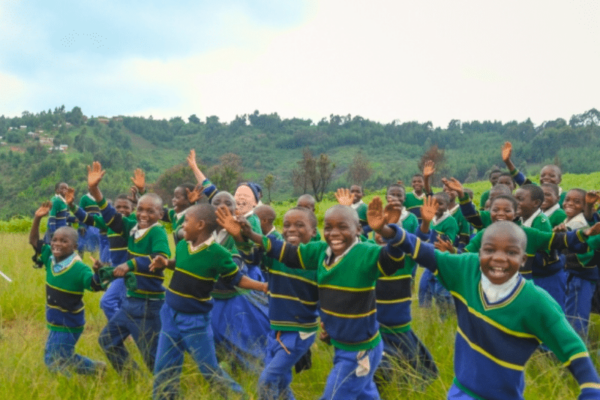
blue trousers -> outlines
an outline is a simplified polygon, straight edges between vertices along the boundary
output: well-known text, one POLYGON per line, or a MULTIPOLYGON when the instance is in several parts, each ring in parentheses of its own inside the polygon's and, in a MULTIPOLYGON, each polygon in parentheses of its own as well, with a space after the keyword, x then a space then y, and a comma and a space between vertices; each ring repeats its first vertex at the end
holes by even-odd
POLYGON ((82 332, 73 333, 69 332, 50 331, 47 340, 45 347, 44 362, 51 372, 60 372, 68 375, 68 370, 73 369, 77 374, 90 375, 96 373, 98 368, 98 363, 88 358, 75 353, 75 346, 82 332))
POLYGON ((589 322, 592 303, 592 299, 596 286, 596 282, 583 279, 576 275, 567 272, 567 281, 565 305, 565 312, 568 320, 577 333, 585 340, 587 340, 589 322))
POLYGON ((452 308, 452 298, 450 294, 439 282, 431 271, 426 268, 421 277, 419 285, 419 291, 418 295, 420 307, 428 308, 431 307, 432 299, 436 299, 436 303, 440 310, 445 311, 452 308))
POLYGON ((544 277, 533 277, 533 280, 536 286, 538 286, 542 288, 548 292, 552 298, 554 298, 565 312, 565 305, 566 283, 567 278, 566 271, 560 269, 558 272, 550 276, 544 277))
POLYGON ((153 399, 173 399, 178 397, 179 391, 179 382, 186 350, 192 356, 204 378, 211 382, 220 394, 226 398, 229 390, 239 393, 243 393, 242 388, 224 371, 219 366, 216 356, 212 330, 210 322, 210 314, 187 314, 178 312, 165 303, 160 310, 160 318, 162 326, 158 343, 157 356, 154 371, 154 377, 153 399))
POLYGON ((85 230, 85 235, 80 235, 78 242, 78 251, 80 252, 85 251, 94 252, 98 250, 100 243, 100 232, 98 228, 91 226, 85 226, 84 224, 85 230))
POLYGON ((447 400, 477 400, 461 390, 460 388, 453 384, 450 389, 447 396, 447 400))
POLYGON ((117 312, 126 298, 126 292, 127 292, 124 279, 116 279, 110 283, 109 287, 103 295, 100 302, 100 306, 104 313, 107 319, 110 320, 117 312))
POLYGON ((379 393, 373 379, 374 374, 381 361, 383 350, 383 344, 381 341, 375 348, 365 351, 347 351, 336 348, 334 358, 334 365, 328 377, 324 393, 320 400, 376 400, 380 399, 379 393), (365 371, 363 367, 359 367, 359 362, 365 365, 368 358, 369 371, 365 371))
POLYGON ((110 254, 110 246, 108 238, 106 234, 100 234, 99 250, 100 254, 99 256, 102 263, 111 263, 110 254))
POLYGON ((268 336, 267 353, 265 359, 265 368, 260 376, 258 384, 259 399, 266 400, 273 400, 277 399, 294 400, 293 394, 289 386, 292 380, 292 368, 310 348, 315 341, 316 333, 305 339, 301 339, 299 332, 290 332, 282 331, 280 334, 280 341, 285 346, 285 350, 276 339, 277 332, 271 331, 268 336))
POLYGON ((427 381, 435 379, 438 375, 438 370, 432 356, 426 347, 411 329, 405 332, 392 334, 393 333, 381 333, 384 346, 384 353, 382 361, 379 368, 384 377, 390 377, 392 370, 397 370, 403 367, 403 364, 408 364, 422 379, 427 381))
POLYGON ((99 338, 99 343, 115 370, 122 372, 129 358, 129 354, 124 345, 124 340, 131 335, 142 355, 148 369, 153 372, 159 335, 161 327, 159 312, 165 300, 152 300, 128 297, 120 309, 109 321, 107 325, 102 331, 99 338))

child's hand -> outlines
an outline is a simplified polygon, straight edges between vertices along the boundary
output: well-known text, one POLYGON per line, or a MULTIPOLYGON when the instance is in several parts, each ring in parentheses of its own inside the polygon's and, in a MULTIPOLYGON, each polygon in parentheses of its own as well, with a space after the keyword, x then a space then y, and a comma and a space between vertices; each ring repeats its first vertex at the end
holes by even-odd
POLYGON ((68 206, 71 207, 73 206, 75 190, 73 187, 69 187, 66 192, 65 195, 65 200, 68 206))
POLYGON ((263 293, 268 294, 268 283, 266 282, 265 281, 262 285, 261 290, 263 293))
POLYGON ((137 205, 139 194, 138 190, 136 186, 132 186, 130 189, 130 196, 128 196, 128 199, 132 202, 134 206, 137 205))
POLYGON ((325 329, 324 324, 323 322, 320 323, 321 331, 319 334, 319 339, 329 345, 330 343, 331 345, 331 340, 329 335, 325 329))
POLYGON ((448 179, 444 178, 443 177, 442 182, 442 183, 451 190, 456 192, 460 200, 464 195, 464 190, 462 185, 457 179, 453 178, 448 179))
POLYGON ((137 188, 138 192, 142 193, 145 189, 145 174, 143 170, 139 168, 138 168, 134 170, 134 175, 131 179, 136 188, 137 188))
POLYGON ((150 266, 149 267, 150 272, 154 272, 156 271, 165 269, 168 265, 168 259, 164 257, 159 255, 154 258, 151 262, 150 266))
POLYGON ((402 207, 400 202, 395 198, 394 198, 389 201, 384 210, 384 214, 385 224, 396 223, 399 221, 401 214, 402 207))
POLYGON ((455 250, 453 244, 448 240, 446 240, 440 237, 438 237, 436 242, 434 243, 434 247, 439 250, 443 252, 455 253, 455 250))
POLYGON ((246 218, 242 216, 239 216, 235 218, 240 226, 242 235, 246 237, 250 237, 253 232, 251 226, 248 222, 246 218))
POLYGON ((102 179, 106 171, 102 170, 101 164, 95 160, 92 165, 87 167, 88 171, 88 187, 93 188, 97 187, 102 179))
POLYGON ((116 267, 113 272, 113 276, 117 277, 118 278, 124 277, 130 270, 129 271, 129 266, 125 263, 123 263, 116 267))
POLYGON ((423 175, 425 179, 431 176, 435 173, 435 163, 431 160, 429 160, 425 162, 423 170, 423 175))
POLYGON ((202 189, 199 184, 193 189, 195 190, 191 191, 187 188, 186 187, 187 198, 190 203, 193 204, 200 200, 200 199, 203 195, 202 189))
POLYGON ((558 233, 567 232, 567 227, 565 223, 562 223, 554 227, 552 231, 558 233))
POLYGON ((189 154, 186 159, 189 166, 191 169, 197 168, 196 155, 195 149, 191 149, 189 154))
POLYGON ((421 216, 423 221, 431 222, 435 216, 438 208, 438 204, 433 196, 429 196, 424 199, 423 207, 422 205, 421 210, 421 216))
POLYGON ((376 196, 368 205, 367 218, 368 223, 372 230, 378 233, 382 229, 386 222, 383 210, 383 206, 380 197, 376 196))
POLYGON ((236 219, 231 213, 229 209, 225 206, 221 206, 216 210, 217 220, 218 224, 229 233, 232 237, 237 238, 241 237, 242 230, 240 224, 236 219))
POLYGON ((594 191, 590 191, 586 193, 585 200, 586 203, 592 205, 596 204, 600 199, 600 196, 598 192, 594 191))
POLYGON ((103 267, 104 266, 100 260, 96 260, 94 257, 90 256, 90 258, 93 264, 92 267, 95 273, 97 273, 99 269, 103 267))
POLYGON ((48 201, 46 202, 45 202, 36 210, 35 215, 36 218, 41 218, 47 215, 49 215, 48 214, 52 207, 52 203, 48 201))
POLYGON ((584 235, 588 236, 589 237, 594 236, 600 234, 600 222, 598 223, 597 223, 591 227, 583 231, 584 235))
POLYGON ((506 163, 510 160, 512 152, 512 144, 508 141, 506 142, 505 142, 502 148, 502 158, 505 163, 506 163))
POLYGON ((340 205, 351 206, 353 203, 354 198, 352 194, 350 194, 350 190, 345 188, 338 188, 335 194, 335 196, 337 200, 340 205))

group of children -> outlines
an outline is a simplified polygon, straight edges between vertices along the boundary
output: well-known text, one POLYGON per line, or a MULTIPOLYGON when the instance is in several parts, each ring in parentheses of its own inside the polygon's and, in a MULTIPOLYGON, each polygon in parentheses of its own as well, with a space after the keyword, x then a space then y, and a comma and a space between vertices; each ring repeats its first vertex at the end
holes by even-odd
POLYGON ((187 160, 198 184, 182 184, 175 189, 172 209, 166 209, 160 196, 146 192, 144 172, 135 170, 133 196, 121 195, 110 205, 99 188, 105 172, 97 161, 88 168, 88 199, 83 207, 74 204, 74 191, 62 183, 56 186, 57 196, 37 209, 30 236, 40 267, 46 268, 47 320, 50 331, 45 350, 45 363, 54 371, 94 374, 104 371, 106 364, 76 354, 74 349, 85 323, 82 298, 84 290, 106 290, 100 303, 108 321, 98 340, 112 367, 127 379, 137 370, 123 343, 131 335, 154 378, 153 399, 178 398, 184 353, 188 351, 201 373, 224 398, 231 392, 245 399, 248 395, 227 371, 242 368, 257 374, 259 399, 292 399, 292 370, 299 372, 311 366, 311 347, 317 337, 334 346, 334 360, 321 399, 379 399, 379 387, 397 371, 419 375, 426 384, 439 374, 433 357, 411 328, 412 287, 417 265, 424 268, 417 296, 422 307, 431 307, 434 299, 443 319, 455 311, 458 322, 455 346, 455 377, 448 399, 523 399, 525 363, 536 350, 552 351, 574 376, 581 387, 580 399, 600 399, 600 380, 586 349, 588 323, 600 259, 600 217, 595 206, 599 195, 574 188, 561 197, 560 170, 555 166, 543 167, 540 186, 533 184, 512 165, 510 142, 501 152, 509 172, 491 171, 492 188, 482 196, 481 209, 475 207, 466 189, 455 179, 443 179, 443 191, 433 194, 430 183, 436 167, 431 161, 411 181, 413 192, 407 193, 401 182, 387 187, 385 204, 377 197, 365 205, 360 185, 336 192, 339 204, 325 211, 322 235, 317 226, 314 197, 305 194, 284 214, 281 234, 274 225, 276 211, 261 202, 261 187, 249 181, 240 184, 233 195, 219 190, 198 168, 193 149, 187 160), (78 254, 78 233, 67 224, 76 220, 103 233, 107 240, 99 245, 106 254, 89 269, 78 254), (44 241, 39 240, 39 221, 49 213, 48 233, 44 241), (172 258, 167 232, 161 221, 171 225, 176 250, 172 258), (165 269, 173 270, 168 288, 163 287, 165 269))

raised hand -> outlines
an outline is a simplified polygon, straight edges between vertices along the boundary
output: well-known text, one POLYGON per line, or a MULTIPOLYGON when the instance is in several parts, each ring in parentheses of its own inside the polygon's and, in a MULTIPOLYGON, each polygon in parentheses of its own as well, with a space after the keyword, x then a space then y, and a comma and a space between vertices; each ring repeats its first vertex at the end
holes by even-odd
POLYGON ((455 249, 452 243, 448 240, 446 240, 440 237, 438 237, 436 242, 434 243, 434 247, 439 250, 443 252, 446 252, 455 253, 455 249))
POLYGON ((596 204, 600 199, 600 196, 598 192, 596 191, 590 191, 586 193, 585 200, 586 203, 592 205, 596 204))
POLYGON ((442 182, 442 183, 451 190, 456 192, 459 198, 462 198, 464 195, 464 189, 462 185, 457 179, 453 178, 448 179, 444 178, 443 177, 442 182))
POLYGON ((351 206, 353 203, 354 198, 349 189, 343 188, 338 188, 335 194, 335 196, 337 200, 340 205, 351 206))
POLYGON ((438 208, 438 204, 433 196, 429 196, 424 199, 423 207, 422 205, 421 210, 421 214, 422 220, 428 222, 432 221, 436 214, 438 208))
POLYGON ((600 222, 598 223, 597 223, 591 227, 583 231, 584 235, 589 236, 587 237, 594 236, 600 234, 600 222))
POLYGON ((240 226, 242 235, 246 237, 250 238, 253 233, 251 225, 249 223, 246 218, 242 216, 237 216, 236 219, 240 226))
POLYGON ((510 161, 512 153, 512 146, 511 142, 507 141, 508 142, 505 142, 502 148, 502 158, 505 163, 506 163, 509 161, 510 161))
POLYGON ((125 263, 123 263, 116 267, 113 272, 113 276, 118 277, 116 278, 123 277, 129 272, 129 266, 125 263))
POLYGON ((200 200, 200 199, 203 195, 202 188, 198 185, 194 188, 195 189, 191 191, 187 188, 186 187, 187 198, 190 203, 193 204, 200 200))
POLYGON ((191 149, 186 159, 189 167, 193 169, 193 168, 197 168, 196 155, 195 149, 191 149))
POLYGON ((143 193, 145 189, 145 174, 143 170, 139 168, 138 168, 134 170, 134 175, 131 179, 132 183, 133 183, 140 193, 143 193))
POLYGON ((427 178, 431 176, 435 173, 435 163, 431 160, 429 160, 425 162, 423 170, 423 174, 424 178, 427 178))
POLYGON ((106 171, 102 170, 102 166, 101 166, 100 162, 95 161, 92 165, 87 167, 88 171, 88 188, 96 188, 99 184, 103 177, 106 171))
POLYGON ((41 218, 47 215, 49 215, 48 214, 52 207, 52 203, 48 201, 46 202, 45 202, 36 210, 35 215, 36 218, 41 218))
POLYGON ((368 223, 372 230, 379 233, 386 223, 384 214, 383 210, 383 206, 380 197, 376 196, 368 205, 367 218, 368 223))
POLYGON ((168 265, 169 262, 168 259, 163 256, 158 255, 151 262, 149 269, 152 272, 165 269, 168 265))
POLYGON ((128 199, 135 205, 137 205, 139 194, 138 190, 136 186, 132 186, 130 189, 130 196, 128 196, 128 199))
POLYGON ((96 272, 101 268, 104 266, 101 261, 94 258, 95 257, 90 256, 90 258, 93 264, 92 265, 93 270, 96 272))
POLYGON ((220 206, 216 211, 217 221, 219 225, 229 233, 232 237, 237 238, 241 237, 242 230, 240 224, 236 219, 231 213, 229 209, 225 206, 220 206))
POLYGON ((401 213, 402 209, 401 203, 395 198, 394 198, 389 201, 384 210, 384 216, 385 224, 396 223, 400 220, 401 213))
POLYGON ((69 207, 73 206, 74 199, 75 189, 71 187, 69 187, 66 192, 65 195, 65 200, 67 204, 69 207))
POLYGON ((567 227, 565 223, 561 223, 552 229, 553 232, 561 233, 563 232, 567 232, 567 227))

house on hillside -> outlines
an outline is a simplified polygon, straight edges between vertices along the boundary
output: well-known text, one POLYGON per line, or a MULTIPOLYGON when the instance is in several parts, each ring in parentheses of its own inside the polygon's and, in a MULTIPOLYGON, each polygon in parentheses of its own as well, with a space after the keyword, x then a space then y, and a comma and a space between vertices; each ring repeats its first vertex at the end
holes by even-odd
POLYGON ((103 124, 108 125, 109 121, 109 119, 107 118, 102 117, 98 117, 97 120, 98 122, 103 124))
POLYGON ((24 153, 25 151, 24 149, 17 147, 12 146, 11 148, 10 146, 10 150, 14 152, 20 153, 24 153))
POLYGON ((28 136, 32 138, 40 137, 39 136, 39 134, 35 132, 30 132, 32 131, 28 132, 28 136))
POLYGON ((40 137, 40 139, 39 141, 41 145, 44 145, 51 146, 55 143, 53 143, 53 138, 51 137, 40 137))
POLYGON ((64 152, 68 149, 68 145, 60 145, 58 146, 50 147, 49 152, 56 151, 64 152))

